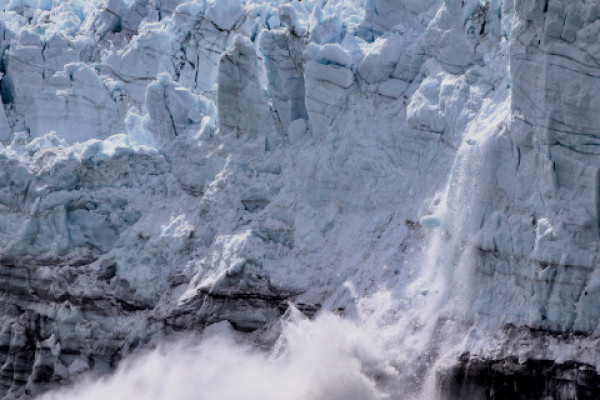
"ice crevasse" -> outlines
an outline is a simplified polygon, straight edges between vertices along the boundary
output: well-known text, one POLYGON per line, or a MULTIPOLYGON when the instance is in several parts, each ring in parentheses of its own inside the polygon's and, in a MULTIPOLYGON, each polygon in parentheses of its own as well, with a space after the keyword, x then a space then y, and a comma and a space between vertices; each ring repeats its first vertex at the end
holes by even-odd
MULTIPOLYGON (((390 366, 407 391, 421 392, 427 375, 436 380, 440 398, 484 398, 491 388, 520 385, 518 377, 544 376, 529 398, 573 398, 572 393, 600 393, 598 341, 600 316, 600 127, 599 55, 600 7, 592 0, 245 0, 0 0, 0 85, 3 108, 0 119, 0 398, 33 397, 86 374, 110 372, 128 355, 184 333, 224 329, 244 333, 244 340, 269 348, 285 330, 285 319, 335 315, 356 322, 365 317, 364 299, 393 299, 371 307, 389 351, 390 366)), ((373 379, 378 393, 398 398, 397 385, 373 379)))

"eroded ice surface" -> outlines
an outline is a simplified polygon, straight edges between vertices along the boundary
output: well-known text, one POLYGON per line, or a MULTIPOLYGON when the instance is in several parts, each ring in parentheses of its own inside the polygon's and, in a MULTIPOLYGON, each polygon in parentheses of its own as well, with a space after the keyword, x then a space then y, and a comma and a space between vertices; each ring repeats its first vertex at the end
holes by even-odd
POLYGON ((263 344, 272 344, 281 328, 278 321, 291 302, 309 317, 322 309, 357 321, 357 299, 388 293, 393 299, 379 320, 390 363, 415 366, 404 373, 407 390, 420 391, 423 376, 435 359, 455 361, 464 352, 491 359, 543 359, 600 364, 596 343, 600 318, 600 146, 597 54, 600 10, 594 1, 409 0, 328 1, 238 0, 0 1, 1 92, 4 112, 0 114, 0 302, 0 396, 34 395, 54 385, 70 382, 86 371, 106 372, 137 348, 149 346, 176 332, 195 331, 222 321, 263 344))

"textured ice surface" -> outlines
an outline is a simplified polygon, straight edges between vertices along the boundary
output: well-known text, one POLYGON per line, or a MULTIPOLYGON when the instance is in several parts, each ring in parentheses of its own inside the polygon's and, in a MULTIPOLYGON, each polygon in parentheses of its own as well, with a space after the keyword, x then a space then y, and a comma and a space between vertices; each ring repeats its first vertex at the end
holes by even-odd
POLYGON ((265 345, 273 344, 289 301, 310 317, 321 309, 357 319, 356 299, 388 293, 394 300, 384 305, 374 301, 371 312, 383 312, 379 334, 394 365, 412 365, 402 376, 422 376, 434 359, 455 362, 463 351, 485 358, 574 360, 598 366, 600 359, 596 345, 600 315, 600 151, 597 44, 600 12, 593 1, 368 0, 364 1, 200 0, 14 1, 0 1, 0 80, 3 108, 0 114, 0 349, 0 397, 32 395, 91 370, 104 373, 133 351, 183 331, 196 331, 223 321, 265 345), (506 327, 542 332, 537 342, 506 327))
POLYGON ((236 24, 244 15, 244 11, 241 0, 206 0, 206 8, 205 15, 207 19, 223 30, 232 30, 236 24))

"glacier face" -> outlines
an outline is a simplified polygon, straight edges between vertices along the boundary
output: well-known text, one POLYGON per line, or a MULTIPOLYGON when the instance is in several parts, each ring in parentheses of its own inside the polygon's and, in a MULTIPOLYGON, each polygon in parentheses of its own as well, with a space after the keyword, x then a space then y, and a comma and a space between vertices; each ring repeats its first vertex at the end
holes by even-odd
MULTIPOLYGON (((0 332, 0 397, 33 396, 88 372, 107 372, 136 349, 150 347, 176 334, 229 324, 265 347, 273 344, 291 303, 309 317, 322 310, 358 320, 360 298, 393 297, 377 323, 394 365, 413 365, 401 380, 417 392, 428 370, 442 371, 484 364, 510 374, 529 361, 576 362, 593 370, 600 362, 597 348, 599 313, 600 168, 597 85, 600 10, 594 1, 462 0, 252 0, 96 0, 0 1, 1 94, 5 112, 0 114, 0 268, 2 273, 0 332)), ((555 377, 582 386, 566 366, 555 377)))

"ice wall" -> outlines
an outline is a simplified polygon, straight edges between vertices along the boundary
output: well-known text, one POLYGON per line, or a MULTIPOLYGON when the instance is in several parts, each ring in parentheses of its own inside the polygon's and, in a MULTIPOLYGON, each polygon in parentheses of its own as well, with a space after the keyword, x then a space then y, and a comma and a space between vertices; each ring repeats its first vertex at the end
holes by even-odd
POLYGON ((124 356, 174 335, 225 322, 267 348, 279 336, 279 321, 291 303, 310 318, 323 309, 356 320, 358 299, 386 292, 395 299, 385 310, 385 341, 394 368, 411 365, 400 380, 416 393, 438 360, 459 366, 462 353, 500 362, 508 357, 599 363, 593 344, 600 316, 596 309, 600 197, 595 50, 598 10, 594 1, 461 0, 278 1, 202 0, 0 1, 1 110, 0 115, 0 260, 2 301, 0 326, 0 396, 31 396, 88 372, 113 370, 124 356))

